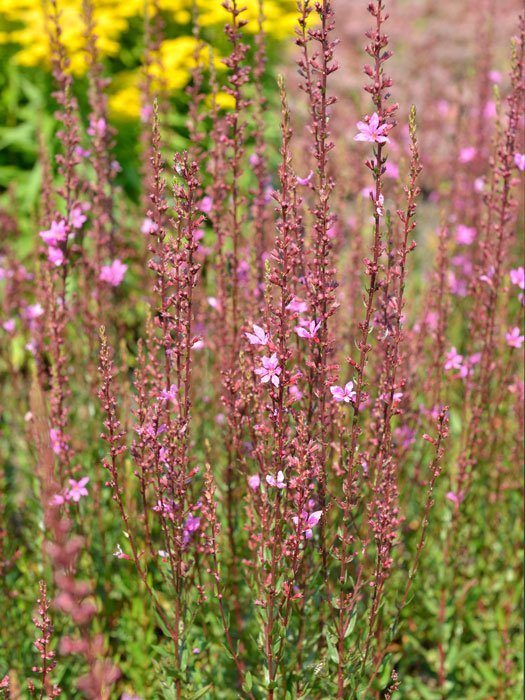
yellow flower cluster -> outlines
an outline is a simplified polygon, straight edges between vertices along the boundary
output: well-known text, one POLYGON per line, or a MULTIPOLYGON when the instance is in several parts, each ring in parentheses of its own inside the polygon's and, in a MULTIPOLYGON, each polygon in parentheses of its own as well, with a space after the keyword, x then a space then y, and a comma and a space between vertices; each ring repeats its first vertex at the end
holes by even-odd
MULTIPOLYGON (((223 26, 229 17, 220 0, 157 0, 157 5, 167 19, 172 34, 181 34, 177 38, 165 40, 161 47, 161 60, 165 70, 165 78, 168 90, 177 91, 186 86, 194 60, 195 40, 191 35, 191 21, 194 2, 198 12, 199 22, 204 29, 223 26)), ((49 65, 49 43, 46 28, 46 5, 50 8, 51 0, 0 0, 0 44, 12 44, 15 48, 14 59, 19 65, 28 66, 49 65)), ((101 55, 107 57, 119 56, 121 37, 129 31, 132 19, 144 17, 146 11, 151 12, 151 0, 93 0, 97 42, 101 55)), ((82 0, 57 0, 63 41, 70 59, 72 72, 82 74, 86 68, 85 45, 85 31, 82 16, 82 0)), ((110 98, 110 107, 116 115, 135 117, 139 111, 139 70, 131 70, 113 75, 115 89, 110 98)), ((279 40, 291 35, 296 22, 296 0, 263 0, 265 23, 264 28, 270 37, 279 40)), ((247 8, 243 16, 248 22, 246 32, 257 32, 259 9, 259 0, 242 0, 241 5, 247 8)))

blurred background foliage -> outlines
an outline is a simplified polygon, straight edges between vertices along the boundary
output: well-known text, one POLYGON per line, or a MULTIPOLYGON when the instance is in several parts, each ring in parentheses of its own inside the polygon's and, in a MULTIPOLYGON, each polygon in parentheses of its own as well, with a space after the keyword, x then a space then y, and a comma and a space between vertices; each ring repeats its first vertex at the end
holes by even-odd
MULTIPOLYGON (((160 11, 163 38, 158 48, 163 69, 163 79, 171 104, 169 119, 174 148, 183 147, 187 136, 186 123, 188 96, 184 90, 190 80, 195 63, 198 42, 202 41, 200 59, 204 63, 212 61, 220 84, 226 71, 221 58, 227 54, 228 44, 224 28, 229 16, 219 0, 159 0, 154 4, 149 0, 96 0, 94 17, 98 47, 110 84, 108 88, 109 117, 117 130, 115 155, 122 168, 118 181, 132 198, 137 198, 140 190, 140 179, 138 163, 140 116, 140 87, 142 79, 146 20, 155 10, 160 11), (200 38, 195 37, 193 15, 199 18, 200 38)), ((40 191, 41 169, 37 161, 40 137, 55 151, 54 134, 57 125, 54 117, 53 82, 51 74, 49 33, 47 25, 52 9, 50 0, 3 0, 0 4, 0 205, 22 213, 22 225, 35 210, 40 191)), ((74 77, 74 87, 83 118, 87 118, 87 64, 86 43, 81 0, 58 0, 62 38, 74 77)), ((293 36, 296 19, 296 0, 264 0, 264 24, 270 66, 279 62, 285 40, 293 36)), ((245 29, 248 40, 257 32, 259 24, 259 0, 245 0, 247 25, 245 29)), ((221 90, 217 101, 224 110, 231 106, 231 97, 221 90)))

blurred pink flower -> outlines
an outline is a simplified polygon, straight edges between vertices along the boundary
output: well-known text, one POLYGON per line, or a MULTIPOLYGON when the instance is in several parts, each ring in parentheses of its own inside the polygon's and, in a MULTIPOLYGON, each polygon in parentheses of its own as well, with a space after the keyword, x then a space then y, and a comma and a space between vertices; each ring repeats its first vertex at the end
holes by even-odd
POLYGON ((525 337, 524 335, 520 334, 520 330, 519 327, 515 327, 508 331, 505 335, 506 340, 509 347, 520 349, 524 341, 525 337))
POLYGON ((99 277, 101 281, 105 282, 114 287, 119 286, 123 280, 128 266, 120 261, 119 259, 115 259, 111 264, 102 266, 99 277))
POLYGON ((459 162, 463 164, 470 163, 476 156, 478 150, 474 147, 465 147, 460 150, 459 157, 459 162))
POLYGON ((525 169, 525 153, 515 153, 514 156, 514 162, 516 166, 520 171, 524 171, 525 169))
POLYGON ((142 223, 141 228, 141 233, 145 235, 149 235, 155 233, 158 229, 157 225, 150 217, 145 217, 142 223))
POLYGON ((457 243, 465 245, 469 245, 475 240, 477 233, 475 228, 461 224, 457 226, 456 233, 456 239, 457 243))
POLYGON ((260 485, 260 476, 257 474, 249 476, 248 479, 248 484, 250 488, 250 489, 255 490, 254 491, 259 489, 260 485))
POLYGON ((314 175, 314 174, 313 170, 311 170, 306 178, 302 178, 298 176, 297 177, 297 183, 300 185, 305 186, 309 184, 312 179, 314 175))
POLYGON ((64 264, 65 258, 63 251, 59 248, 52 246, 48 247, 48 259, 54 266, 58 267, 64 264))
POLYGON ((447 354, 446 353, 444 368, 446 370, 457 369, 461 369, 463 361, 463 356, 457 352, 456 348, 453 345, 447 354))
POLYGON ((518 268, 510 271, 510 279, 511 283, 517 286, 524 291, 525 287, 525 272, 524 267, 521 266, 518 268))
POLYGON ((67 238, 67 227, 65 221, 60 220, 58 221, 53 221, 49 229, 41 231, 39 234, 43 241, 49 246, 56 247, 58 243, 65 242, 67 238))

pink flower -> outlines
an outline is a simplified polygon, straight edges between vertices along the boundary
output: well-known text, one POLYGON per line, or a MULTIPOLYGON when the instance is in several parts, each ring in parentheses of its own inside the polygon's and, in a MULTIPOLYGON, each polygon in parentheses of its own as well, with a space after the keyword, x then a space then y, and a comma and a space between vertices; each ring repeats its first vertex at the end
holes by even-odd
POLYGON ((279 386, 279 376, 282 370, 279 366, 276 353, 274 353, 269 357, 266 356, 262 358, 262 367, 255 369, 255 373, 261 377, 261 382, 266 383, 271 382, 275 387, 279 386))
POLYGON ((459 158, 459 162, 463 164, 470 163, 476 156, 478 150, 474 147, 465 147, 460 150, 459 158))
POLYGON ((357 127, 360 133, 353 137, 355 141, 377 143, 388 143, 389 141, 387 134, 391 127, 389 124, 380 124, 379 115, 375 113, 369 118, 368 122, 364 121, 357 122, 357 127))
POLYGON ((161 400, 165 401, 169 401, 176 402, 178 390, 175 384, 172 384, 168 390, 161 390, 160 396, 161 400))
POLYGON ((356 393, 353 389, 354 385, 352 381, 349 381, 344 388, 337 386, 331 386, 330 391, 335 401, 339 403, 342 402, 349 403, 354 401, 356 397, 356 393))
POLYGON ((447 354, 445 359, 445 363, 444 368, 446 370, 457 369, 457 370, 461 369, 463 361, 463 356, 457 353, 457 349, 453 346, 447 354))
POLYGON ((37 304, 30 305, 26 308, 25 313, 25 318, 28 320, 33 320, 39 317, 44 313, 44 309, 40 303, 35 303, 37 304))
POLYGON ((54 494, 48 503, 52 506, 57 507, 64 504, 66 500, 65 496, 61 494, 54 494))
POLYGON ((211 307, 212 308, 216 310, 220 310, 220 304, 219 300, 215 297, 208 297, 207 299, 208 303, 211 307))
POLYGON ((141 233, 145 235, 149 235, 155 233, 158 229, 157 225, 150 217, 145 217, 142 223, 141 228, 141 233))
POLYGON ((253 345, 259 345, 263 346, 268 345, 269 337, 266 333, 263 328, 253 323, 252 327, 254 332, 252 333, 246 332, 245 334, 249 341, 253 345))
POLYGON ((457 243, 465 245, 469 245, 475 240, 477 233, 476 229, 472 227, 469 227, 461 224, 457 226, 456 233, 456 239, 457 243))
POLYGON ((82 225, 86 222, 87 218, 83 212, 83 208, 79 206, 75 206, 71 211, 70 220, 73 227, 78 229, 82 227, 82 225))
POLYGON ((500 71, 494 70, 490 70, 488 76, 489 74, 489 79, 494 83, 500 83, 502 78, 502 75, 500 71))
POLYGON ((97 136, 102 137, 106 134, 107 124, 106 120, 104 118, 100 118, 96 120, 92 118, 90 121, 90 125, 87 130, 88 135, 93 136, 97 136))
POLYGON ((109 284, 114 287, 119 286, 123 280, 128 266, 120 261, 119 259, 115 259, 111 264, 102 266, 99 277, 100 280, 109 284))
POLYGON ((454 503, 456 509, 458 509, 460 504, 461 504, 464 499, 464 493, 462 492, 456 493, 452 491, 449 491, 446 495, 447 499, 454 503))
POLYGON ((15 320, 13 318, 6 320, 2 325, 3 329, 8 333, 12 333, 15 331, 16 323, 15 325, 15 320))
POLYGON ((270 486, 282 489, 286 488, 286 483, 284 479, 284 475, 281 470, 277 472, 277 477, 271 476, 273 475, 268 475, 265 477, 266 481, 270 486))
POLYGON ((119 559, 131 560, 130 556, 126 555, 119 544, 117 544, 115 552, 114 551, 113 556, 119 559))
POLYGON ((292 398, 296 401, 299 400, 303 397, 303 393, 302 392, 296 384, 294 384, 289 387, 289 393, 292 398))
POLYGON ((312 179, 315 173, 311 170, 306 178, 302 178, 298 176, 297 177, 296 179, 298 184, 304 186, 308 185, 312 179))
POLYGON ((209 213, 212 211, 213 205, 213 200, 210 196, 207 196, 203 197, 200 203, 200 210, 204 213, 209 213))
POLYGON ((511 283, 517 286, 524 291, 525 287, 525 271, 523 267, 519 267, 510 271, 510 277, 511 283))
POLYGON ((306 326, 296 326, 294 329, 298 336, 305 339, 316 340, 316 336, 317 332, 321 326, 321 322, 317 322, 314 320, 310 320, 312 321, 306 322, 306 326))
POLYGON ((50 262, 56 267, 63 265, 65 261, 65 257, 63 251, 59 248, 52 246, 50 246, 47 253, 49 262, 50 262))
POLYGON ((200 517, 197 517, 190 514, 187 518, 184 525, 183 532, 183 542, 186 546, 190 540, 192 535, 199 530, 201 521, 200 517))
POLYGON ((308 311, 308 304, 296 297, 293 297, 286 307, 287 310, 298 313, 302 313, 308 311))
POLYGON ((78 503, 82 497, 87 496, 88 492, 85 487, 89 481, 89 477, 83 477, 78 481, 72 479, 68 479, 70 487, 66 493, 67 500, 71 500, 78 503))
POLYGON ((514 156, 514 162, 516 166, 520 171, 524 171, 525 169, 525 153, 515 153, 514 156))
POLYGON ((59 429, 51 428, 49 432, 49 436, 52 449, 55 454, 59 454, 62 450, 62 443, 63 443, 61 431, 59 429))
POLYGON ((524 341, 525 336, 520 334, 520 331, 518 327, 514 327, 514 328, 507 332, 505 336, 508 346, 510 347, 520 349, 524 341))
POLYGON ((67 236, 67 227, 65 221, 61 220, 57 222, 54 220, 48 230, 40 231, 39 235, 48 246, 56 247, 58 243, 66 242, 67 236))
POLYGON ((141 107, 140 112, 140 119, 142 123, 148 123, 153 113, 153 109, 151 105, 145 105, 141 107))
POLYGON ((248 478, 248 484, 250 488, 250 489, 255 490, 254 491, 259 489, 260 485, 260 475, 256 474, 249 477, 248 478))
POLYGON ((399 167, 395 164, 389 161, 388 160, 385 164, 385 176, 393 179, 397 179, 399 176, 399 167))
POLYGON ((310 539, 313 537, 313 533, 312 528, 316 526, 319 522, 322 515, 322 510, 318 510, 320 511, 315 511, 309 514, 303 511, 301 514, 301 519, 297 516, 293 516, 292 520, 296 526, 296 527, 300 527, 301 532, 304 534, 305 539, 310 539))

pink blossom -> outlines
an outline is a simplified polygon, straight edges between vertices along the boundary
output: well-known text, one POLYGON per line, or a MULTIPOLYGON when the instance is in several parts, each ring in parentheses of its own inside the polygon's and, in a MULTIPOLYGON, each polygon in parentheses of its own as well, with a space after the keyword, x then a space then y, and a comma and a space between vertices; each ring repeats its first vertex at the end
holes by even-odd
POLYGON ((83 208, 80 206, 75 206, 71 211, 70 220, 73 227, 78 229, 82 227, 85 222, 86 222, 87 218, 83 212, 83 208))
POLYGON ((269 486, 276 487, 276 488, 283 489, 286 487, 286 483, 284 477, 283 471, 279 470, 277 474, 277 478, 271 475, 266 475, 265 479, 269 486))
POLYGON ((385 164, 385 176, 393 179, 397 179, 399 176, 399 166, 389 161, 388 160, 385 164))
POLYGON ((483 111, 483 116, 487 119, 492 119, 496 117, 497 113, 496 104, 494 100, 488 100, 485 104, 483 111))
POLYGON ((87 158, 90 156, 91 152, 87 150, 80 146, 76 146, 75 151, 76 155, 80 158, 87 158))
POLYGON ((150 120, 153 114, 153 109, 151 105, 145 105, 141 107, 140 112, 140 119, 142 123, 148 123, 150 120))
POLYGON ((456 509, 458 509, 460 504, 463 502, 464 498, 464 493, 462 492, 457 493, 457 494, 453 491, 449 491, 446 495, 447 499, 454 503, 456 509))
POLYGON ((67 500, 71 500, 78 503, 82 497, 87 496, 88 492, 85 487, 89 481, 89 477, 83 477, 77 481, 73 479, 68 479, 70 487, 66 493, 67 500))
POLYGON ((391 126, 385 123, 380 125, 379 115, 375 113, 369 118, 368 122, 364 121, 357 122, 357 127, 360 133, 353 137, 355 141, 378 143, 388 143, 389 141, 387 134, 391 127, 391 126))
POLYGON ((302 178, 298 176, 297 177, 297 183, 300 185, 304 186, 308 185, 314 176, 314 172, 311 170, 306 178, 302 178))
POLYGON ((456 233, 456 240, 459 244, 468 245, 472 243, 476 239, 477 232, 475 228, 460 224, 457 226, 456 233))
POLYGON ((47 245, 55 247, 60 243, 65 242, 67 238, 67 227, 65 221, 60 220, 58 221, 53 221, 49 229, 41 231, 39 234, 42 239, 47 245))
POLYGON ((491 81, 491 82, 496 83, 500 83, 502 78, 502 75, 500 71, 494 70, 490 70, 488 74, 491 81))
POLYGON ((121 544, 117 544, 115 552, 113 552, 113 556, 119 559, 131 560, 130 556, 126 555, 123 551, 120 545, 121 544))
POLYGON ((200 517, 197 517, 190 514, 187 518, 184 524, 183 533, 183 542, 186 546, 190 540, 192 535, 199 530, 201 521, 200 517))
POLYGON ((515 327, 508 331, 505 335, 506 340, 509 347, 520 349, 524 341, 525 336, 520 334, 520 330, 519 327, 515 327))
POLYGON ((296 326, 294 329, 298 336, 302 338, 312 340, 317 340, 316 336, 317 332, 321 326, 321 322, 317 322, 314 320, 304 322, 306 326, 296 326))
POLYGON ((219 300, 215 297, 208 297, 207 299, 208 303, 212 308, 216 310, 220 310, 220 304, 219 300))
POLYGON ((267 346, 269 339, 269 337, 266 333, 263 328, 253 323, 252 327, 254 332, 252 333, 246 332, 245 334, 251 344, 254 345, 267 346))
POLYGON ((465 147, 460 150, 459 157, 459 162, 463 164, 470 163, 476 156, 478 150, 474 147, 465 147))
POLYGON ((161 400, 165 401, 169 401, 176 402, 178 390, 176 384, 171 384, 168 390, 161 390, 160 396, 161 400))
POLYGON ((12 333, 14 332, 16 327, 15 320, 13 318, 6 320, 2 325, 3 329, 8 333, 12 333))
POLYGON ((515 153, 514 156, 514 162, 516 166, 520 171, 524 171, 525 169, 525 153, 515 153))
POLYGON ((200 210, 204 213, 209 213, 212 211, 213 207, 213 200, 210 196, 207 196, 203 197, 200 203, 200 210))
POLYGON ((255 369, 255 373, 261 377, 261 382, 266 383, 271 382, 275 387, 279 386, 279 376, 282 370, 279 366, 276 353, 274 353, 269 357, 266 356, 262 358, 262 367, 255 369))
POLYGON ((255 490, 254 491, 259 489, 260 485, 260 476, 257 474, 249 476, 248 479, 248 484, 250 488, 250 489, 255 490))
POLYGON ((128 267, 126 264, 122 263, 119 259, 115 259, 111 264, 102 266, 99 277, 101 281, 105 282, 114 287, 119 286, 123 280, 128 267))
POLYGON ((456 349, 453 345, 450 350, 446 355, 444 369, 446 370, 457 369, 461 369, 464 357, 460 354, 458 354, 456 349))
POLYGON ((158 229, 157 225, 150 217, 145 217, 142 223, 141 228, 141 233, 145 235, 149 235, 155 233, 158 229))
POLYGON ((25 318, 28 320, 33 320, 39 317, 44 313, 44 309, 40 303, 35 303, 37 304, 29 305, 25 310, 25 318))
POLYGON ((56 507, 63 505, 66 501, 66 499, 64 495, 60 494, 56 494, 51 497, 51 498, 49 502, 49 505, 56 507))
POLYGON ((297 401, 299 400, 303 397, 303 393, 302 392, 296 384, 294 384, 289 387, 289 393, 293 399, 293 400, 297 401))
POLYGON ((510 277, 511 283, 517 286, 524 291, 525 287, 525 272, 524 267, 520 267, 510 271, 510 277))
POLYGON ((52 449, 55 454, 59 454, 62 450, 62 446, 63 442, 62 435, 61 431, 59 429, 51 428, 49 432, 50 441, 52 449))
POLYGON ((106 133, 107 127, 107 121, 103 118, 96 119, 96 120, 92 118, 90 121, 90 125, 87 130, 88 135, 93 136, 103 137, 106 133))
POLYGON ((334 400, 339 403, 342 402, 349 403, 354 401, 356 397, 356 393, 353 389, 354 385, 353 381, 349 381, 344 388, 339 386, 331 386, 330 391, 332 395, 334 400))
POLYGON ((293 516, 292 520, 296 527, 300 527, 300 529, 306 539, 311 539, 313 536, 312 528, 318 524, 322 515, 322 510, 316 511, 309 514, 307 512, 303 511, 300 518, 297 516, 293 516))
POLYGON ((63 251, 59 248, 53 246, 49 246, 47 253, 49 262, 50 262, 56 267, 63 265, 65 261, 65 257, 63 251))
POLYGON ((286 307, 287 310, 298 313, 302 313, 308 311, 308 306, 307 302, 303 301, 298 298, 294 296, 291 300, 286 307))

